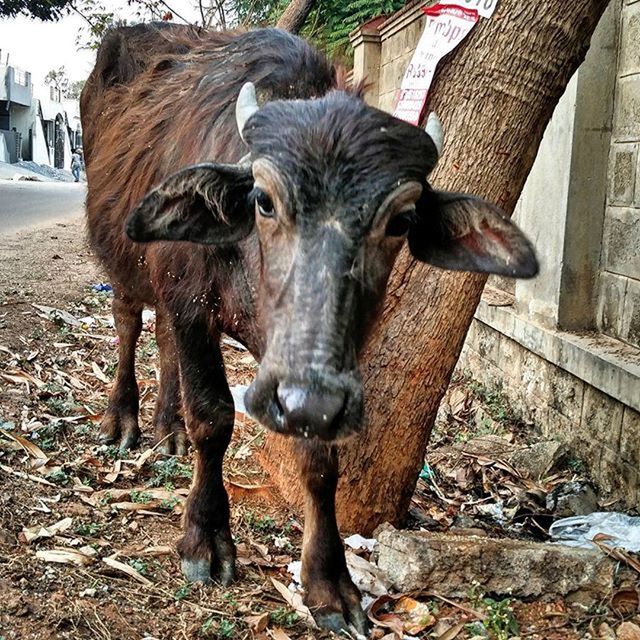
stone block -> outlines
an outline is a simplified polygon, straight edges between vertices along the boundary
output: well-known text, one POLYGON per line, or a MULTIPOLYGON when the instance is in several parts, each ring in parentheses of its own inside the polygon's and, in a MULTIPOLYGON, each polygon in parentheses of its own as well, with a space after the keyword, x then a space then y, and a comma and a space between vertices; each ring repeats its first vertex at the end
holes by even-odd
POLYGON ((598 302, 597 317, 597 326, 602 333, 615 338, 620 338, 622 331, 622 323, 628 278, 607 272, 601 272, 599 285, 600 293, 598 302))
POLYGON ((606 216, 603 243, 605 270, 621 275, 633 278, 637 278, 640 273, 640 210, 629 208, 608 207, 606 216))
POLYGON ((640 72, 640 4, 636 3, 635 4, 626 6, 622 12, 622 30, 620 42, 619 64, 618 71, 619 75, 627 75, 640 72))
POLYGON ((581 596, 582 602, 608 596, 612 587, 615 563, 598 551, 565 546, 516 540, 422 532, 399 531, 387 524, 377 530, 377 564, 398 591, 432 590, 449 597, 467 597, 470 585, 477 582, 484 592, 497 596, 512 596, 523 598, 553 595, 566 596, 581 596))
POLYGON ((635 189, 637 156, 637 144, 615 144, 611 146, 609 173, 608 202, 612 205, 629 205, 633 203, 635 189))
POLYGON ((578 378, 558 367, 552 366, 550 370, 549 386, 550 392, 550 397, 549 406, 562 414, 574 422, 579 423, 581 418, 584 393, 584 382, 578 378))
POLYGON ((619 450, 624 406, 610 396, 590 386, 585 386, 582 419, 582 432, 589 445, 600 447, 606 446, 615 451, 619 450))
POLYGON ((640 280, 636 280, 628 279, 624 304, 624 310, 621 315, 622 323, 621 338, 632 345, 640 348, 640 280))
POLYGON ((621 509, 634 509, 638 507, 639 499, 639 488, 640 478, 637 466, 623 461, 619 451, 613 451, 608 448, 603 448, 598 468, 594 476, 601 493, 601 498, 608 502, 615 501, 622 501, 621 509))
POLYGON ((499 347, 498 366, 503 372, 507 380, 520 382, 522 371, 522 361, 525 350, 520 344, 501 334, 499 347))
POLYGON ((529 351, 526 351, 523 356, 521 381, 523 386, 524 399, 533 404, 540 401, 547 403, 550 398, 550 381, 552 365, 544 359, 529 351))
POLYGON ((619 79, 616 92, 613 137, 616 142, 634 142, 640 140, 640 74, 624 77, 619 79))
POLYGON ((477 322, 475 329, 476 333, 475 348, 481 357, 497 365, 499 361, 499 347, 500 333, 481 322, 477 322))
POLYGON ((640 469, 640 414, 629 407, 624 408, 621 432, 620 447, 620 456, 623 461, 633 466, 637 469, 640 469))
POLYGON ((580 423, 570 419, 556 410, 548 407, 547 414, 547 418, 543 426, 541 425, 543 435, 548 438, 558 439, 567 444, 573 450, 577 436, 578 438, 580 423))

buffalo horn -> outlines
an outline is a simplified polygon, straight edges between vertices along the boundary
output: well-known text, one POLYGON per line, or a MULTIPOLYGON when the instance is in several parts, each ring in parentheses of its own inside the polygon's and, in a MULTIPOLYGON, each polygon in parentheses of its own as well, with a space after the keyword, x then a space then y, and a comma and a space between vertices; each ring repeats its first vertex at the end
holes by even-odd
POLYGON ((235 109, 237 125, 241 136, 245 125, 249 118, 259 109, 256 96, 255 87, 252 82, 247 82, 242 87, 239 93, 235 109))
POLYGON ((437 150, 438 156, 440 156, 442 152, 444 140, 444 136, 442 124, 435 112, 431 112, 428 117, 425 129, 426 133, 430 136, 437 150))

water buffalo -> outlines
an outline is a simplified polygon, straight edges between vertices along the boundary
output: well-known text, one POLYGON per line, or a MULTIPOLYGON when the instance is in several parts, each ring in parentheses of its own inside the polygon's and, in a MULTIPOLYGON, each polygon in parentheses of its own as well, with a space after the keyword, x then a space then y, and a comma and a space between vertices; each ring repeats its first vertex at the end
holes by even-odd
POLYGON ((95 68, 82 94, 82 114, 89 190, 87 201, 89 242, 115 285, 113 309, 120 345, 118 372, 101 429, 101 438, 131 447, 138 438, 138 393, 133 366, 143 304, 155 306, 162 376, 154 421, 157 439, 165 438, 166 451, 185 452, 185 433, 178 413, 184 414, 188 436, 195 450, 195 477, 184 515, 184 534, 178 545, 184 574, 188 580, 231 582, 234 576, 234 546, 229 526, 229 508, 220 468, 234 424, 234 408, 218 343, 223 332, 245 344, 261 364, 245 400, 251 415, 272 430, 296 437, 298 464, 306 494, 303 570, 306 602, 321 625, 338 630, 350 623, 363 632, 367 625, 358 593, 349 576, 335 519, 334 498, 337 480, 336 440, 359 431, 364 403, 357 358, 377 314, 394 260, 405 241, 416 258, 440 267, 530 277, 538 271, 533 249, 520 231, 493 206, 473 196, 435 191, 426 180, 437 161, 443 134, 435 117, 424 131, 365 104, 357 89, 345 88, 337 72, 320 53, 299 38, 274 28, 237 33, 208 33, 187 28, 140 26, 112 30, 101 44, 95 68))

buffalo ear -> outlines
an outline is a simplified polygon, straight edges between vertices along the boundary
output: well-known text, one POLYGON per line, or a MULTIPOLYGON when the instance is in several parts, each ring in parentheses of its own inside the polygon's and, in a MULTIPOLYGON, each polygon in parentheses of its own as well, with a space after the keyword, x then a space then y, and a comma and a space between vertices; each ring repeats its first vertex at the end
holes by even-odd
POLYGON ((444 269, 492 273, 517 278, 531 278, 538 273, 539 266, 532 245, 518 227, 513 223, 495 206, 479 198, 465 194, 437 192, 426 189, 416 206, 416 219, 409 232, 408 240, 411 252, 418 259, 444 269))
POLYGON ((248 201, 248 195, 254 186, 250 166, 203 163, 188 167, 171 175, 145 196, 128 217, 126 224, 126 235, 135 242, 146 242, 159 240, 192 242, 218 245, 235 243, 251 233, 254 222, 254 212, 248 201))

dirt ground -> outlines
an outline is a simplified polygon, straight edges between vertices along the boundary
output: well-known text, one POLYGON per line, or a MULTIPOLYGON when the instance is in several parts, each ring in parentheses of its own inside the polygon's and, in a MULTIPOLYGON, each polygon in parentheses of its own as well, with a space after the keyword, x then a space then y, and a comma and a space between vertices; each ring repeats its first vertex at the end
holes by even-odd
MULTIPOLYGON (((0 640, 71 638, 75 639, 326 638, 333 636, 309 627, 295 599, 277 587, 292 582, 286 566, 300 557, 302 519, 282 502, 257 464, 255 453, 263 442, 262 428, 239 415, 225 465, 225 479, 232 501, 232 525, 238 548, 238 581, 230 590, 184 583, 174 545, 180 533, 180 516, 192 473, 189 458, 165 457, 151 451, 150 425, 159 368, 152 319, 148 317, 139 347, 138 374, 142 400, 141 423, 144 434, 141 448, 122 461, 115 448, 96 445, 97 430, 117 361, 115 334, 110 325, 110 294, 91 287, 105 281, 84 243, 82 221, 0 238, 0 640)), ((515 499, 514 478, 508 491, 500 483, 511 471, 486 454, 465 466, 464 473, 446 467, 455 446, 486 433, 512 443, 529 437, 496 398, 458 381, 424 465, 411 514, 411 526, 442 531, 454 525, 461 505, 472 495, 499 495, 506 504, 515 499)), ((469 638, 564 640, 583 638, 640 638, 640 634, 638 609, 608 600, 590 608, 547 597, 537 602, 495 601, 470 589, 469 599, 449 602, 435 596, 414 597, 429 609, 415 637, 444 639, 469 638)), ((248 384, 257 365, 246 352, 226 343, 224 350, 231 385, 248 384)), ((533 538, 545 525, 535 505, 519 505, 518 517, 530 524, 523 534, 533 538)), ((547 491, 563 478, 576 478, 576 461, 569 460, 569 466, 554 475, 540 491, 547 491)), ((373 637, 396 637, 388 626, 377 625, 373 637)), ((477 520, 490 536, 496 527, 477 520)))

